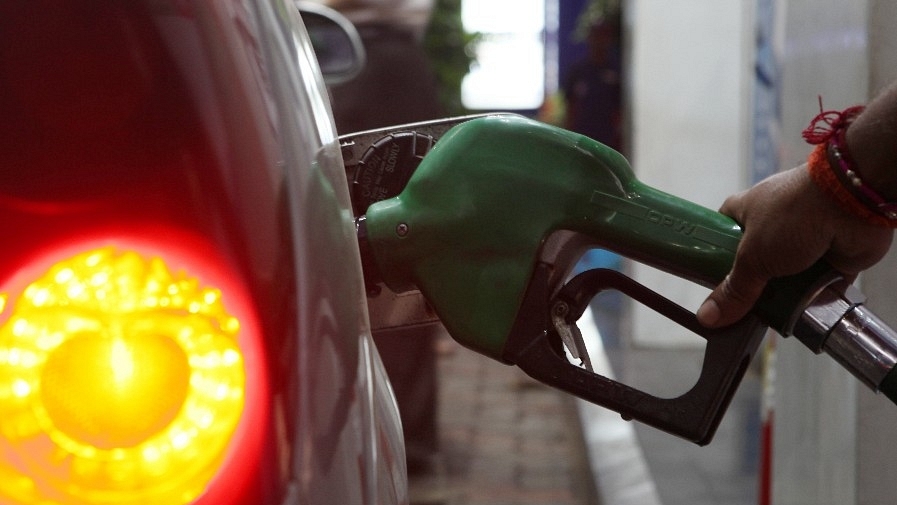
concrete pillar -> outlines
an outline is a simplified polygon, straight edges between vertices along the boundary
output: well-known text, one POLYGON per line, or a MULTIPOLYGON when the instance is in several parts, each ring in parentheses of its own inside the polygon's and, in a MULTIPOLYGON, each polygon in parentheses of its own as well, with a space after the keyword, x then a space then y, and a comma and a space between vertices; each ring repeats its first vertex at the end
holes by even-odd
MULTIPOLYGON (((740 188, 746 171, 745 165, 750 64, 743 49, 752 18, 745 15, 749 2, 721 2, 717 0, 639 0, 624 3, 631 28, 629 54, 630 83, 629 98, 632 130, 631 161, 638 178, 646 184, 713 209, 717 209, 725 197, 740 188)), ((663 347, 703 344, 700 339, 644 307, 635 306, 632 315, 632 337, 636 344, 663 347)), ((638 264, 633 266, 633 278, 685 306, 695 311, 709 290, 638 264)))

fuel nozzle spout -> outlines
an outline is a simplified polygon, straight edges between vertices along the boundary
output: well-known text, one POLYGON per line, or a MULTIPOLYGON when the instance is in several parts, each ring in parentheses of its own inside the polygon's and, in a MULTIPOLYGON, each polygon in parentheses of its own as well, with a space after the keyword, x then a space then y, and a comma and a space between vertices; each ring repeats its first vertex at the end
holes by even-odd
POLYGON ((828 354, 861 381, 876 392, 880 391, 897 404, 897 333, 884 322, 864 306, 865 296, 851 285, 841 290, 834 284, 822 290, 802 313, 795 324, 793 333, 799 340, 816 353, 824 352, 828 354))

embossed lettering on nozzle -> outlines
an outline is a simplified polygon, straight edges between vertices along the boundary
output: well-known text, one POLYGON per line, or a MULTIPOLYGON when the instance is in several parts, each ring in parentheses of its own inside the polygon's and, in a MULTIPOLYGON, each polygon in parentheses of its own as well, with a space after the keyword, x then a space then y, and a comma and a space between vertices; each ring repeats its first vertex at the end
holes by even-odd
POLYGON ((888 374, 897 364, 897 333, 873 313, 863 306, 864 298, 860 292, 851 286, 842 293, 830 286, 822 291, 804 311, 794 329, 795 336, 816 353, 824 351, 869 387, 877 391, 888 374))

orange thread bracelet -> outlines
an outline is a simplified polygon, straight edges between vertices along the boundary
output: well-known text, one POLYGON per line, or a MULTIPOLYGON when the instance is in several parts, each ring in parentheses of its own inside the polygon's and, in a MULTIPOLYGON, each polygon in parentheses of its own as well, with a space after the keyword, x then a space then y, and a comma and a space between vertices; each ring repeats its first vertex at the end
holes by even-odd
POLYGON ((807 159, 808 170, 814 183, 826 194, 838 203, 844 210, 876 226, 892 228, 897 228, 897 203, 888 202, 873 189, 864 183, 849 157, 845 140, 846 129, 857 115, 863 111, 863 106, 850 107, 842 112, 832 111, 823 111, 820 97, 820 112, 803 132, 803 136, 806 141, 817 146, 807 159), (818 126, 821 121, 825 126, 818 126))
POLYGON ((851 214, 861 218, 866 221, 877 226, 890 227, 897 227, 897 221, 892 221, 884 216, 873 211, 855 197, 839 179, 831 167, 828 155, 828 146, 820 143, 810 154, 807 161, 809 174, 816 185, 827 195, 838 203, 840 207, 851 214))

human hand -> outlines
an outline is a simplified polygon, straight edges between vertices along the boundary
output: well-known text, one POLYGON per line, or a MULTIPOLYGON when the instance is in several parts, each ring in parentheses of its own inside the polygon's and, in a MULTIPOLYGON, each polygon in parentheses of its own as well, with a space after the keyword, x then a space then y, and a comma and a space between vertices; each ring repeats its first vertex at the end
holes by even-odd
POLYGON ((893 236, 893 230, 873 225, 844 211, 815 185, 805 166, 800 166, 765 179, 748 190, 729 197, 719 211, 733 218, 745 230, 736 254, 732 271, 711 293, 697 312, 699 322, 706 327, 719 327, 734 323, 750 311, 770 279, 799 273, 823 258, 834 268, 844 274, 846 281, 852 282, 860 272, 877 263, 888 252, 893 236))

